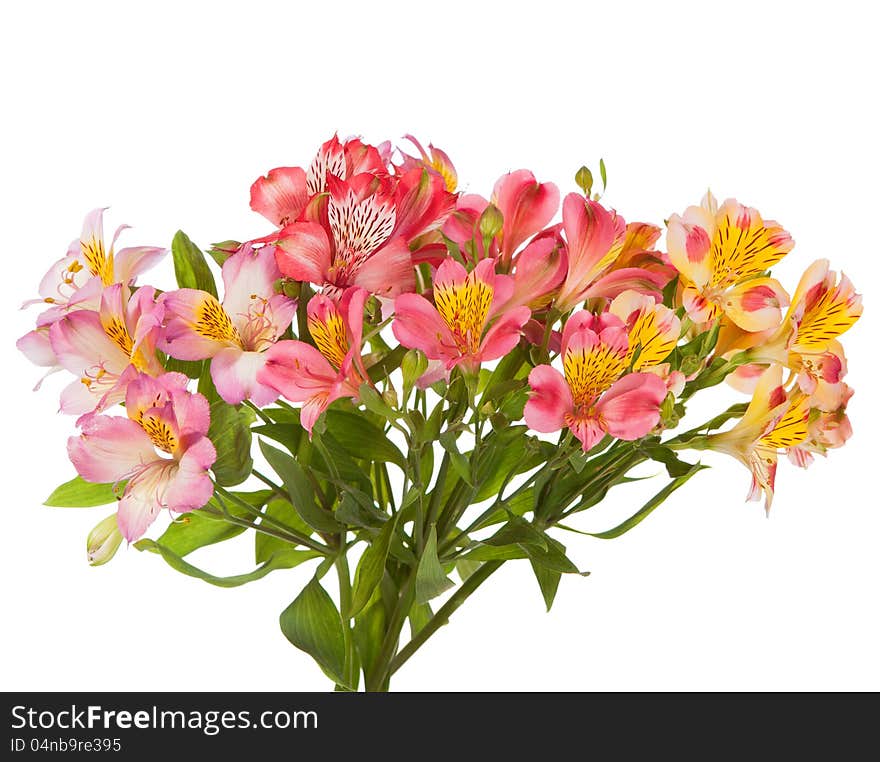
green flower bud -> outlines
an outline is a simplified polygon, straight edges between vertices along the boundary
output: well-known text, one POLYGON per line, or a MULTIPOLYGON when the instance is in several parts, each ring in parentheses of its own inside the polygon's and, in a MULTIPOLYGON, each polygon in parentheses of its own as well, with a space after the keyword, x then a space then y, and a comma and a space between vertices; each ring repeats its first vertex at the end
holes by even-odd
POLYGON ((87 538, 87 553, 89 564, 93 566, 103 565, 113 557, 121 544, 123 538, 118 527, 117 516, 115 512, 103 520, 92 529, 87 538))
POLYGON ((495 237, 503 229, 503 216, 499 209, 493 204, 489 204, 479 218, 479 229, 481 234, 485 237, 490 239, 495 237))

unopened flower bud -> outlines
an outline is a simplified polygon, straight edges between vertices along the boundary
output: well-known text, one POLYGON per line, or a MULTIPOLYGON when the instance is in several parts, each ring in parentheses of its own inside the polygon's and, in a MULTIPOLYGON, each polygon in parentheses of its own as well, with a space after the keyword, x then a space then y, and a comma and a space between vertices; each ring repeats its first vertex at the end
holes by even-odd
POLYGON ((479 218, 479 229, 481 234, 485 237, 490 239, 495 237, 503 229, 503 215, 499 209, 493 204, 489 204, 479 218))
POLYGON ((576 184, 582 189, 585 195, 589 196, 591 192, 593 184, 593 177, 589 167, 583 166, 576 172, 575 179, 576 184))
POLYGON ((115 512, 103 520, 92 529, 87 538, 87 553, 89 564, 93 566, 101 565, 109 561, 115 554, 123 539, 117 523, 117 516, 115 512))
POLYGON ((382 392, 382 398, 387 405, 394 409, 398 407, 398 398, 396 390, 391 384, 382 392))

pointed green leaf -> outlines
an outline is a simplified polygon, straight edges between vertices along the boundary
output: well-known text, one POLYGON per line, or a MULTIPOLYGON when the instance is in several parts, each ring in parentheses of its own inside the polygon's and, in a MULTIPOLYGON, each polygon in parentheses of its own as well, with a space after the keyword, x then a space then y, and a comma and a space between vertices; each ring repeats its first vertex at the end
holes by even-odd
MULTIPOLYGON (((266 515, 295 530, 308 537, 313 533, 313 529, 304 522, 288 500, 280 498, 269 500, 264 511, 266 515)), ((265 562, 277 551, 290 548, 291 543, 283 539, 257 531, 255 535, 255 559, 257 563, 265 562)), ((266 527, 273 527, 271 523, 267 522, 266 527)))
POLYGON ((350 612, 346 614, 348 618, 354 617, 366 606, 383 577, 390 544, 396 528, 396 517, 386 523, 379 535, 365 550, 358 564, 355 575, 350 612))
POLYGON ((415 598, 417 604, 425 603, 455 585, 452 581, 448 579, 439 561, 437 553, 437 546, 436 527, 432 524, 417 570, 415 587, 416 591, 415 598))
POLYGON ((328 410, 326 414, 327 429, 345 450, 352 456, 359 459, 381 462, 392 462, 402 468, 406 468, 406 461, 399 449, 388 439, 383 430, 369 421, 362 415, 336 410, 328 410))
POLYGON ((613 539, 626 533, 642 521, 670 495, 689 480, 695 473, 708 467, 697 463, 692 466, 688 472, 672 480, 652 498, 642 506, 640 510, 628 519, 612 529, 598 533, 588 533, 592 536, 602 539, 613 539))
POLYGON ((339 532, 342 527, 329 513, 317 505, 314 490, 300 464, 291 456, 261 440, 260 449, 269 464, 282 480, 289 494, 293 507, 305 523, 319 532, 339 532))
POLYGON ((233 486, 241 483, 251 474, 253 467, 251 452, 252 437, 249 426, 254 420, 255 415, 251 409, 243 406, 239 408, 230 405, 218 398, 210 406, 210 422, 208 437, 214 445, 217 452, 217 459, 212 467, 217 483, 223 486, 233 486))
POLYGON ((198 289, 208 292, 216 298, 218 294, 212 273, 202 252, 189 238, 183 231, 178 231, 175 235, 172 242, 172 255, 177 283, 182 288, 198 289))
POLYGON ((550 611, 555 598, 561 576, 559 571, 552 570, 531 560, 531 565, 542 594, 548 612, 550 611))
POLYGON ((85 481, 79 475, 69 481, 57 487, 45 501, 44 505, 54 507, 92 507, 114 503, 122 493, 124 484, 120 483, 114 492, 114 483, 93 483, 85 481))
POLYGON ((345 670, 345 640, 342 620, 333 600, 314 577, 303 589, 297 597, 280 615, 280 626, 284 635, 293 645, 309 654, 330 677, 338 684, 345 684, 343 677, 345 670))
POLYGON ((138 551, 149 551, 161 555, 168 565, 183 574, 200 579, 216 586, 226 588, 236 587, 261 578, 275 570, 292 568, 320 554, 312 550, 287 549, 273 554, 270 559, 252 572, 228 577, 218 577, 192 565, 170 550, 154 540, 144 538, 133 544, 138 551))

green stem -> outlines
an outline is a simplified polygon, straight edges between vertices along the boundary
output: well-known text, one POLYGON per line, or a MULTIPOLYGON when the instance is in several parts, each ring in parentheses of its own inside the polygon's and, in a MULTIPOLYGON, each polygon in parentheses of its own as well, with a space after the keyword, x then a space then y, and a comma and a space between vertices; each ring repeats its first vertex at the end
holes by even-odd
POLYGON ((498 560, 485 562, 466 580, 418 633, 407 643, 392 660, 388 669, 388 677, 392 676, 440 627, 447 623, 450 617, 479 586, 495 572, 505 562, 498 560))
POLYGON ((352 591, 350 573, 347 557, 347 547, 343 539, 335 564, 337 571, 340 595, 340 609, 343 620, 343 629, 345 648, 345 663, 343 676, 349 686, 355 687, 355 650, 351 627, 351 622, 348 613, 351 609, 352 591))
POLYGON ((273 490, 278 495, 286 499, 288 496, 287 492, 279 485, 256 469, 252 469, 252 475, 261 481, 273 490))
POLYGON ((400 591, 398 599, 387 626, 384 639, 365 684, 366 690, 370 692, 381 690, 386 683, 390 673, 390 664, 396 653, 401 632, 412 604, 416 571, 414 566, 400 591))

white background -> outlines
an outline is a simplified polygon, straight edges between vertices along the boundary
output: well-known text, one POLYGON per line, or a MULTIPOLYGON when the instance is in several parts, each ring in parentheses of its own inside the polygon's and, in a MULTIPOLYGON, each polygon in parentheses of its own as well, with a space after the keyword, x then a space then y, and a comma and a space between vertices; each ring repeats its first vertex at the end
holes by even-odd
MULTIPOLYGON (((251 3, 6 3, 0 20, 1 206, 3 210, 2 433, 4 483, 0 529, 0 680, 4 689, 324 690, 328 682, 307 657, 288 645, 277 628, 277 615, 308 578, 309 571, 280 572, 242 589, 222 590, 176 574, 157 557, 124 550, 105 568, 87 567, 84 536, 107 511, 41 508, 52 487, 74 474, 64 451, 74 421, 56 414, 58 379, 31 393, 38 374, 12 347, 34 316, 16 311, 50 263, 63 254, 89 209, 110 204, 109 225, 128 222, 127 244, 167 244, 178 227, 199 243, 261 235, 268 227, 248 207, 248 185, 271 166, 308 163, 318 144, 337 130, 376 142, 412 132, 451 154, 466 189, 487 194, 500 173, 523 166, 571 191, 576 167, 606 158, 610 182, 606 200, 628 219, 661 220, 699 199, 709 184, 720 198, 733 194, 786 225, 799 244, 777 271, 790 290, 812 259, 828 256, 865 293, 866 315, 845 340, 856 394, 849 409, 856 433, 847 447, 803 473, 783 463, 772 515, 745 501, 748 472, 719 457, 636 530, 613 543, 568 535, 571 554, 592 577, 563 579, 555 608, 547 615, 528 564, 507 564, 399 674, 394 687, 411 690, 749 690, 880 689, 878 593, 877 406, 878 265, 877 208, 878 149, 876 24, 862 3, 532 3, 251 3)), ((625 487, 615 500, 577 519, 581 529, 606 529, 639 505, 625 487)), ((233 544, 204 554, 204 564, 221 573, 245 571, 253 564, 247 544, 233 544)))

